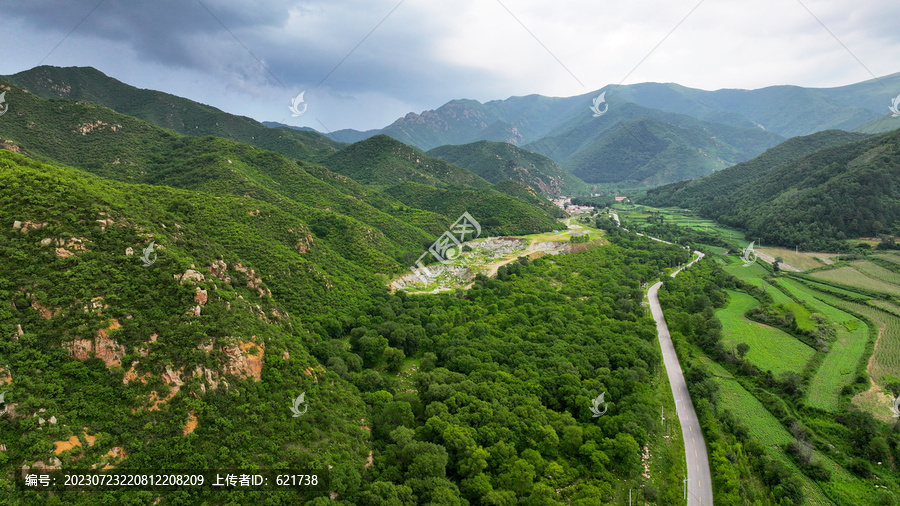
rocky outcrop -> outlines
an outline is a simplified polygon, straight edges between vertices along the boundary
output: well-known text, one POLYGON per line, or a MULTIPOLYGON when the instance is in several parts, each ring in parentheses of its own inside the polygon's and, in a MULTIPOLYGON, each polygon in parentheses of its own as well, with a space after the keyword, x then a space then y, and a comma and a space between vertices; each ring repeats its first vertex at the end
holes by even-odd
POLYGON ((243 379, 253 379, 253 381, 260 381, 262 369, 264 362, 264 352, 265 348, 264 343, 242 342, 235 347, 225 346, 221 349, 229 358, 223 372, 228 374, 232 374, 243 379))
POLYGON ((203 274, 193 269, 187 269, 184 274, 178 275, 179 274, 173 275, 174 279, 178 280, 181 284, 185 284, 185 282, 197 283, 198 282, 204 282, 205 278, 203 274))
POLYGON ((24 221, 14 221, 12 228, 19 231, 20 233, 25 234, 32 230, 37 230, 49 224, 46 222, 24 221))
POLYGON ((255 271, 251 268, 245 267, 241 263, 237 263, 233 268, 247 276, 247 287, 252 290, 257 290, 260 297, 266 296, 271 297, 271 291, 267 288, 263 288, 261 278, 256 275, 255 271))
POLYGON ((186 436, 191 433, 197 428, 198 424, 198 419, 194 414, 192 410, 188 416, 185 427, 183 429, 183 436, 186 436))
POLYGON ((108 331, 120 328, 121 326, 116 319, 112 319, 110 325, 105 329, 100 329, 96 337, 85 339, 76 339, 62 345, 70 350, 70 356, 83 361, 88 359, 93 356, 102 360, 106 364, 107 368, 121 366, 121 360, 125 353, 125 346, 119 344, 113 339, 109 338, 108 331))
MULTIPOLYGON (((63 239, 56 239, 55 242, 56 246, 55 253, 57 257, 66 258, 73 256, 79 251, 86 251, 85 243, 85 238, 77 238, 73 237, 67 240, 63 239)), ((44 244, 46 238, 40 242, 44 244)), ((46 244, 53 243, 51 241, 46 244)))

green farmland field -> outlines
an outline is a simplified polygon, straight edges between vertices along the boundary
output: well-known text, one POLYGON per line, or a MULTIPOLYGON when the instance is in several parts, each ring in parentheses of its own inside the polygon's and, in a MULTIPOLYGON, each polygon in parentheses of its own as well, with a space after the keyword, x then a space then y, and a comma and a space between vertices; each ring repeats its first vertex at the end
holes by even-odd
POLYGON ((869 261, 857 261, 850 264, 855 268, 864 274, 876 279, 896 285, 900 285, 900 274, 869 261))
MULTIPOLYGON (((720 403, 723 408, 731 410, 741 418, 742 423, 747 426, 752 437, 765 446, 770 456, 780 461, 791 468, 796 469, 796 465, 787 456, 780 446, 792 442, 794 438, 765 407, 736 381, 717 377, 716 381, 719 386, 720 403)), ((833 504, 823 493, 816 483, 804 475, 797 473, 801 479, 805 499, 804 504, 827 505, 833 504)), ((837 468, 836 464, 825 458, 829 468, 837 468)), ((816 457, 823 458, 819 453, 815 452, 816 457)))
POLYGON ((840 268, 815 272, 810 274, 815 278, 852 287, 894 295, 900 295, 900 286, 868 276, 857 270, 851 267, 840 267, 840 268))
POLYGON ((797 281, 781 279, 781 283, 799 298, 804 301, 818 313, 824 316, 836 331, 836 339, 830 343, 828 353, 810 381, 807 393, 807 403, 811 406, 828 411, 838 410, 840 392, 843 387, 852 383, 858 363, 864 356, 868 339, 868 327, 852 315, 843 312, 830 304, 839 305, 841 300, 811 289, 797 281))
POLYGON ((716 316, 721 320, 723 328, 723 343, 727 349, 732 348, 742 341, 751 347, 745 358, 764 371, 769 370, 777 376, 785 372, 801 372, 814 353, 813 349, 781 330, 751 321, 744 316, 745 312, 759 304, 756 299, 742 292, 728 291, 730 299, 726 307, 715 312, 716 316))

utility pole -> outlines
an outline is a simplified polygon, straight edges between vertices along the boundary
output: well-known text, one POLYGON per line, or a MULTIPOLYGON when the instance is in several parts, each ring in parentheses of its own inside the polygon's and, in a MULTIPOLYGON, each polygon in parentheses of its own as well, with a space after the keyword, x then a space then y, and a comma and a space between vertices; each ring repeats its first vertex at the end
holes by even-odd
POLYGON ((687 483, 688 479, 686 476, 684 480, 683 479, 684 487, 684 499, 687 503, 687 483))
POLYGON ((632 489, 629 489, 629 506, 633 505, 632 504, 632 489))

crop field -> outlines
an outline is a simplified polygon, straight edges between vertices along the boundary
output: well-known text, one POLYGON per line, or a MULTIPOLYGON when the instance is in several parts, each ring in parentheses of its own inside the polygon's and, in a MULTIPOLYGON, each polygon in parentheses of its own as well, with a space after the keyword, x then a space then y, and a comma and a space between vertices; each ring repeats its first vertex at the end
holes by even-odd
POLYGON ((724 267, 725 271, 743 281, 756 286, 760 286, 761 278, 770 273, 757 262, 746 267, 742 261, 739 260, 735 263, 733 263, 724 267))
MULTIPOLYGON (((792 468, 797 467, 779 446, 792 442, 794 438, 765 407, 750 393, 743 388, 737 381, 724 379, 717 377, 716 381, 719 386, 719 396, 721 405, 737 414, 748 428, 751 436, 764 445, 771 456, 792 468)), ((806 504, 820 504, 825 505, 832 504, 814 482, 804 475, 798 474, 802 481, 806 504)), ((814 459, 823 459, 828 469, 838 469, 837 465, 832 461, 814 450, 814 459)))
POLYGON ((840 390, 853 382, 857 365, 864 356, 868 339, 868 326, 853 316, 830 305, 840 303, 840 299, 813 290, 794 280, 780 280, 784 285, 817 312, 825 316, 836 331, 836 339, 829 344, 829 351, 811 379, 807 393, 807 402, 810 406, 829 411, 835 411, 839 406, 839 398, 840 390))
POLYGON ((856 261, 851 263, 852 266, 864 274, 876 279, 881 280, 896 285, 900 285, 900 274, 869 261, 856 261))
POLYGON ((824 266, 827 264, 820 259, 823 258, 828 258, 828 254, 818 253, 797 252, 791 249, 772 247, 766 247, 762 248, 755 248, 757 252, 777 257, 781 257, 786 263, 795 267, 802 271, 824 266))
POLYGON ((784 305, 796 304, 793 299, 778 288, 767 283, 763 285, 767 293, 772 297, 775 304, 786 304, 784 305))
POLYGON ((813 349, 781 330, 749 320, 744 315, 746 311, 760 304, 756 299, 744 293, 729 290, 730 303, 724 308, 716 311, 716 316, 721 320, 723 328, 723 345, 728 349, 735 347, 739 343, 743 342, 751 346, 745 358, 764 371, 769 370, 777 376, 785 372, 801 372, 814 353, 813 349))
POLYGON ((749 242, 743 232, 725 227, 712 220, 703 218, 686 209, 674 208, 656 208, 645 206, 615 204, 614 208, 628 214, 628 218, 636 220, 645 220, 653 213, 658 213, 668 222, 687 228, 715 232, 724 240, 740 244, 744 248, 749 242))
POLYGON ((840 301, 839 304, 866 317, 874 322, 879 332, 879 337, 869 368, 869 373, 875 382, 883 386, 883 376, 888 375, 897 376, 900 371, 900 318, 868 305, 844 301, 840 301))
POLYGON ((900 254, 896 253, 882 253, 874 255, 874 257, 880 259, 884 260, 900 265, 900 254))
POLYGON ((894 303, 888 301, 876 299, 868 300, 868 304, 869 304, 894 315, 900 317, 900 306, 894 303))
POLYGON ((900 286, 868 276, 851 267, 841 267, 839 268, 815 272, 810 274, 815 278, 852 287, 894 295, 900 295, 900 286))
POLYGON ((820 292, 823 291, 830 291, 852 299, 862 301, 869 300, 870 297, 854 291, 847 290, 807 279, 803 279, 802 284, 820 292))

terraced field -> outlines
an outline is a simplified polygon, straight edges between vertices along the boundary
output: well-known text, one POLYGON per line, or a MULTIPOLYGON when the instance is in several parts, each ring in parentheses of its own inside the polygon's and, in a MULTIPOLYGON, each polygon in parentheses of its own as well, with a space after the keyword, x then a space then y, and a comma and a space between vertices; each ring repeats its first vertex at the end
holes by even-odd
POLYGON ((856 261, 851 263, 852 266, 864 274, 873 278, 887 282, 896 285, 900 285, 900 274, 869 261, 856 261))
POLYGON ((761 286, 761 278, 770 273, 757 262, 747 266, 741 261, 736 262, 724 267, 724 270, 730 274, 747 283, 757 286, 761 286))
POLYGON ((756 248, 757 252, 776 257, 781 257, 784 262, 801 270, 807 270, 828 265, 823 259, 830 261, 830 254, 820 253, 815 253, 797 252, 793 250, 785 248, 766 247, 764 248, 756 248))
POLYGON ((815 272, 810 274, 815 278, 828 282, 833 282, 870 291, 875 291, 887 294, 900 296, 900 286, 872 277, 866 275, 852 267, 847 266, 839 268, 815 272))
POLYGON ((880 334, 875 350, 869 365, 869 372, 873 380, 880 385, 884 385, 883 376, 888 375, 898 376, 900 372, 900 318, 873 307, 867 305, 843 301, 837 303, 850 310, 855 311, 873 321, 880 334))
MULTIPOLYGON (((780 461, 791 468, 796 469, 796 465, 788 457, 780 447, 793 441, 793 437, 765 407, 752 394, 747 391, 736 381, 722 378, 716 371, 717 366, 712 371, 719 386, 719 402, 724 408, 732 411, 740 416, 741 420, 748 428, 751 435, 765 446, 770 456, 780 461)), ((802 486, 805 498, 805 504, 820 505, 829 505, 833 504, 824 494, 814 481, 803 475, 798 473, 802 481, 802 486)), ((829 469, 842 470, 834 462, 815 451, 814 458, 823 460, 829 469)), ((844 471, 840 478, 853 479, 844 471)))
POLYGON ((896 253, 882 253, 874 255, 875 258, 886 260, 896 264, 900 265, 900 254, 896 253))
POLYGON ((836 338, 829 346, 828 353, 809 383, 806 402, 811 406, 828 411, 838 410, 841 389, 853 382, 857 365, 864 355, 869 336, 867 325, 851 315, 834 307, 842 301, 835 297, 815 291, 794 280, 782 279, 781 283, 816 311, 824 316, 836 330, 836 338))
POLYGON ((742 292, 728 291, 730 300, 726 307, 715 312, 722 323, 723 329, 723 345, 728 349, 734 348, 737 344, 742 342, 751 346, 745 358, 763 371, 770 370, 776 376, 786 372, 801 372, 814 353, 813 349, 781 330, 749 320, 743 314, 760 303, 754 297, 742 292))

